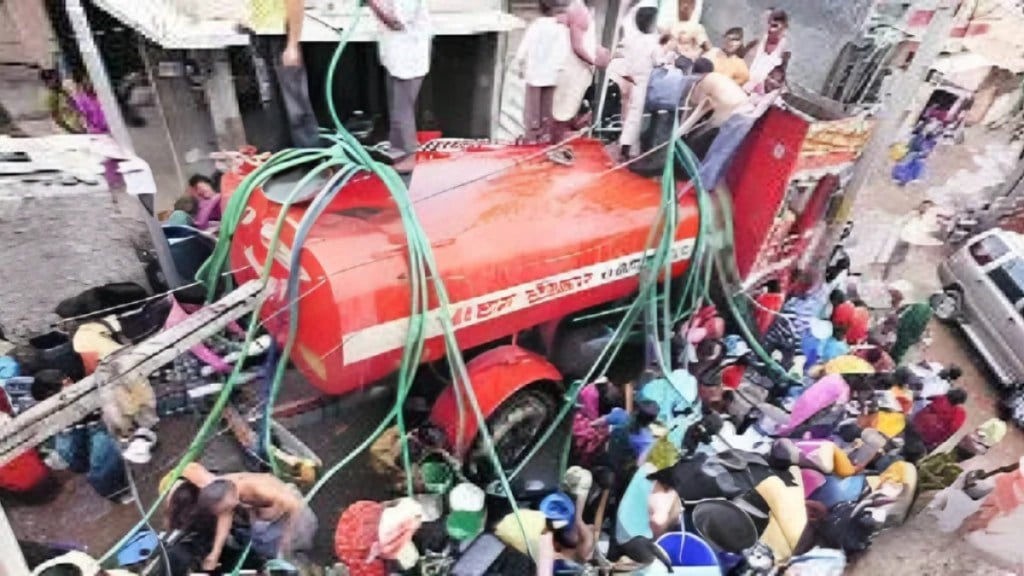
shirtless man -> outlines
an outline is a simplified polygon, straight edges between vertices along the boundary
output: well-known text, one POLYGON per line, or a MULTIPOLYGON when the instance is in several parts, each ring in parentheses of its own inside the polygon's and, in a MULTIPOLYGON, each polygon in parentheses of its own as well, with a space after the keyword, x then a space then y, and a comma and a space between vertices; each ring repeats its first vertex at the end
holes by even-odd
POLYGON ((310 550, 317 527, 317 519, 303 500, 297 488, 282 482, 271 474, 247 473, 236 473, 217 476, 197 463, 191 463, 183 470, 182 477, 200 488, 197 505, 217 516, 216 534, 211 551, 202 564, 203 570, 214 570, 219 563, 221 553, 232 526, 234 512, 239 506, 248 511, 251 519, 252 551, 268 558, 290 555, 293 551, 310 550))
POLYGON ((708 190, 712 190, 723 175, 736 151, 757 120, 774 101, 779 91, 772 92, 752 103, 750 96, 731 78, 721 73, 713 72, 703 77, 692 90, 688 106, 692 111, 681 125, 681 131, 684 135, 702 118, 710 111, 709 126, 720 129, 701 165, 701 175, 703 183, 708 190))

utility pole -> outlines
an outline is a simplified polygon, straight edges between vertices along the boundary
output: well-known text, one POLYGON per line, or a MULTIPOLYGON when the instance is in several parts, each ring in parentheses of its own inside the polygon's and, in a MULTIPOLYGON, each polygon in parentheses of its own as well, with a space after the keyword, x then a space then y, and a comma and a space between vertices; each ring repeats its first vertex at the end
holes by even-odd
POLYGON ((847 191, 837 217, 838 222, 847 219, 857 195, 882 161, 887 157, 889 149, 899 132, 907 113, 928 73, 949 39, 954 23, 954 16, 959 2, 955 0, 939 0, 927 29, 908 68, 895 79, 889 99, 882 104, 872 136, 855 168, 847 187, 847 191))
POLYGON ((2 505, 0 505, 0 573, 4 576, 28 576, 30 572, 25 560, 19 544, 8 521, 3 509, 2 505))
POLYGON ((100 101, 107 124, 114 139, 122 148, 129 152, 134 152, 129 133, 121 112, 120 106, 116 98, 100 54, 94 41, 92 31, 82 4, 81 0, 65 0, 65 9, 77 39, 79 50, 95 91, 100 101))

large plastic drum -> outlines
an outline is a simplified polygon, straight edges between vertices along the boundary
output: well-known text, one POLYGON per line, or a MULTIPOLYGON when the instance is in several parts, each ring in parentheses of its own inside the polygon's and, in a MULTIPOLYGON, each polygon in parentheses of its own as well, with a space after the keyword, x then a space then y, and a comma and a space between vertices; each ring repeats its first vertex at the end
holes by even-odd
POLYGON ((755 526, 749 515, 733 503, 723 500, 713 500, 699 503, 694 508, 692 514, 692 521, 697 534, 713 547, 723 551, 738 554, 748 549, 756 544, 759 535, 755 526))

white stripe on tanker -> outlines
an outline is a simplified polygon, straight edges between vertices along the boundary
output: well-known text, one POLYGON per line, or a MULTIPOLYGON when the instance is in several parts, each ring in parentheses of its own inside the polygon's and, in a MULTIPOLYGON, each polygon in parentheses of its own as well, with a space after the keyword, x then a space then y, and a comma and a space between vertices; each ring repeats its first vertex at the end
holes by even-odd
MULTIPOLYGON (((566 297, 639 275, 643 251, 626 256, 580 268, 451 304, 452 322, 457 330, 509 315, 543 303, 566 297)), ((344 364, 353 364, 402 348, 405 344, 411 317, 404 317, 361 329, 345 335, 342 347, 344 364)), ((690 259, 695 242, 693 238, 676 241, 672 246, 672 262, 677 263, 690 259)), ((443 332, 439 308, 427 312, 425 332, 428 339, 441 336, 443 332)), ((646 258, 653 258, 654 250, 649 250, 646 258)))

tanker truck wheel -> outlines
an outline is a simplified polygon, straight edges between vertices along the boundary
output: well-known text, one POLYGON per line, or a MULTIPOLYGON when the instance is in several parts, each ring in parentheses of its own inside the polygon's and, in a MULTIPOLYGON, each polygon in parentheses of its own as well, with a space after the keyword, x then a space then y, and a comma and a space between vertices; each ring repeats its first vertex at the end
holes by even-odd
MULTIPOLYGON (((506 472, 510 471, 520 464, 547 429, 557 414, 557 397, 553 387, 540 383, 521 389, 498 407, 487 420, 495 451, 506 472)), ((481 485, 485 485, 498 478, 497 474, 482 438, 478 435, 467 456, 465 471, 467 478, 481 485)), ((468 408, 466 418, 474 417, 468 408)))

